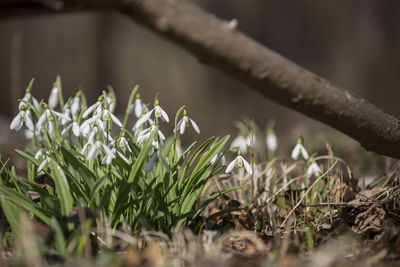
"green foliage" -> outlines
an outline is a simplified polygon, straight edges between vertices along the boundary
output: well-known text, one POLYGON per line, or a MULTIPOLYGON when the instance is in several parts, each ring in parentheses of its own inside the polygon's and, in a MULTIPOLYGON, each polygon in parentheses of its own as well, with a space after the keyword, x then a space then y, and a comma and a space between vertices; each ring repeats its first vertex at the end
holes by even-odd
MULTIPOLYGON (((68 222, 71 216, 71 211, 76 208, 89 208, 96 219, 86 226, 91 227, 108 222, 115 229, 128 224, 132 230, 148 229, 161 230, 170 235, 201 215, 208 204, 237 187, 231 188, 209 196, 205 201, 199 203, 199 197, 207 181, 222 170, 223 166, 210 163, 211 159, 223 150, 229 139, 229 135, 221 139, 212 137, 196 146, 196 141, 180 155, 177 150, 178 130, 174 130, 173 136, 164 141, 164 137, 160 130, 161 117, 156 113, 153 120, 148 119, 131 132, 126 128, 132 113, 133 107, 138 87, 134 88, 128 102, 122 127, 117 127, 111 111, 111 106, 115 104, 115 95, 111 87, 100 96, 96 107, 90 112, 91 107, 86 106, 86 100, 81 90, 74 97, 69 98, 65 105, 61 87, 61 81, 58 76, 54 85, 58 90, 58 102, 61 103, 60 112, 55 112, 42 101, 39 106, 35 106, 33 97, 20 100, 28 108, 23 117, 29 116, 35 125, 35 131, 30 134, 31 141, 28 150, 17 150, 18 154, 27 160, 28 179, 18 176, 13 168, 9 169, 6 162, 2 162, 1 171, 3 180, 0 186, 0 194, 2 211, 14 232, 19 230, 19 215, 23 210, 50 227, 54 233, 54 246, 59 256, 65 257, 73 239, 76 243, 75 251, 81 251, 90 238, 83 233, 79 226, 68 222), (37 180, 43 175, 52 181, 51 186, 37 180), (119 133, 111 138, 117 128, 119 133), (83 126, 88 121, 88 129, 83 126), (144 129, 147 123, 150 128, 144 129)), ((175 129, 178 121, 183 106, 175 115, 175 129)), ((142 111, 148 108, 143 103, 142 111)), ((32 81, 27 92, 31 91, 32 81)), ((156 96, 156 108, 159 102, 156 96)))

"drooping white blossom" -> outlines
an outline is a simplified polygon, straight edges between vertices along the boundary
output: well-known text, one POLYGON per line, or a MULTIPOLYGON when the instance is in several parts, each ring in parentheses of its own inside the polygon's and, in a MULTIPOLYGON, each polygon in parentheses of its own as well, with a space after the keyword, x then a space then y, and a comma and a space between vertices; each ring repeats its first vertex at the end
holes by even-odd
POLYGON ((127 150, 131 152, 132 152, 130 147, 129 146, 128 142, 125 137, 125 136, 124 132, 119 139, 118 142, 118 148, 122 150, 125 154, 126 150, 127 150))
POLYGON ((246 154, 248 150, 249 147, 254 147, 256 142, 256 138, 255 134, 251 134, 247 136, 238 135, 232 142, 231 147, 231 148, 235 148, 232 150, 235 151, 239 150, 244 154, 246 154))
POLYGON ((311 177, 313 175, 317 176, 321 174, 321 170, 318 164, 313 160, 311 164, 308 166, 307 171, 307 177, 311 177))
POLYGON ((131 113, 134 109, 134 113, 137 118, 140 118, 142 116, 144 109, 145 111, 146 106, 142 101, 140 95, 141 94, 136 94, 135 102, 132 104, 131 105, 129 109, 129 113, 131 113))
POLYGON ((221 155, 222 153, 221 152, 217 153, 210 161, 211 166, 212 165, 216 163, 217 160, 220 156, 221 158, 221 164, 224 165, 225 165, 226 161, 226 159, 224 155, 222 155, 222 158, 221 155))
POLYGON ((19 110, 23 104, 24 105, 27 106, 29 104, 34 104, 32 105, 36 108, 34 109, 38 109, 39 105, 39 104, 36 98, 31 95, 31 90, 29 86, 24 96, 19 104, 19 110))
POLYGON ((14 130, 19 131, 23 125, 24 123, 28 129, 33 132, 35 129, 31 116, 31 113, 29 107, 27 110, 25 105, 21 105, 19 109, 20 110, 16 117, 13 119, 10 125, 10 130, 14 130))
POLYGON ((103 152, 107 155, 112 159, 116 158, 115 157, 115 155, 110 148, 99 140, 98 140, 94 142, 89 151, 86 158, 88 159, 86 160, 92 160, 96 159, 98 155, 102 152, 103 152))
POLYGON ((57 105, 59 101, 58 94, 59 96, 59 88, 54 84, 49 96, 48 104, 50 108, 54 109, 57 105))
POLYGON ((137 141, 139 145, 145 143, 149 136, 155 131, 159 137, 161 141, 165 140, 165 137, 163 133, 158 129, 154 123, 153 124, 152 126, 148 128, 143 130, 143 131, 139 133, 137 141))
POLYGON ((184 110, 184 114, 182 119, 177 123, 177 127, 176 131, 179 129, 181 136, 184 132, 186 127, 190 125, 188 124, 191 124, 195 131, 199 134, 200 134, 200 130, 197 124, 189 117, 188 118, 187 112, 188 111, 184 110))
POLYGON ((302 144, 302 139, 300 138, 297 143, 296 145, 292 151, 291 155, 292 159, 297 160, 300 154, 302 155, 303 159, 307 160, 309 157, 309 155, 307 151, 302 144))
POLYGON ((230 162, 225 171, 225 173, 229 173, 235 168, 240 168, 244 167, 246 171, 250 174, 254 173, 253 172, 252 169, 250 165, 241 155, 241 153, 239 149, 237 156, 234 160, 230 162))
POLYGON ((168 122, 169 122, 169 118, 166 112, 160 107, 159 102, 156 98, 154 105, 154 108, 151 110, 145 115, 143 115, 147 117, 145 118, 150 118, 151 114, 154 112, 156 118, 160 118, 165 121, 168 122))
POLYGON ((275 134, 272 132, 271 132, 267 134, 266 141, 267 146, 270 151, 275 152, 277 148, 278 144, 277 138, 275 134))
POLYGON ((101 114, 99 115, 101 116, 103 109, 103 103, 102 105, 103 100, 103 96, 100 96, 95 104, 92 105, 86 109, 82 115, 83 118, 85 118, 87 117, 96 110, 97 114, 101 114))
POLYGON ((52 110, 51 111, 47 105, 45 105, 45 110, 41 116, 40 116, 36 125, 36 126, 39 131, 45 123, 48 123, 50 129, 51 126, 50 125, 53 120, 54 122, 54 118, 63 119, 67 121, 71 121, 71 118, 59 112, 52 110))

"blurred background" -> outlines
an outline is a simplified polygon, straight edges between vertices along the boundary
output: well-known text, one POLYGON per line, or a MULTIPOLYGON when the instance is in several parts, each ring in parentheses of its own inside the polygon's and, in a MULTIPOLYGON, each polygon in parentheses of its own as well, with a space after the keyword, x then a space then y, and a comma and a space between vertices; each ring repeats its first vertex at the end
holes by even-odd
MULTIPOLYGON (((159 100, 172 119, 179 106, 186 105, 190 116, 200 125, 202 140, 212 135, 236 135, 235 120, 252 119, 263 131, 269 119, 274 119, 280 148, 277 153, 287 154, 301 133, 305 138, 307 148, 323 151, 326 142, 331 143, 335 153, 351 162, 369 155, 355 142, 332 129, 276 104, 235 80, 212 68, 202 65, 192 56, 180 48, 118 14, 108 13, 80 13, 54 16, 20 17, 0 21, 0 83, 2 95, 0 99, 1 133, 0 143, 5 151, 11 151, 22 145, 16 141, 9 142, 11 135, 16 136, 9 129, 9 123, 17 111, 17 99, 22 97, 30 80, 34 76, 33 96, 46 100, 57 74, 61 75, 65 97, 72 96, 81 85, 92 104, 109 83, 116 91, 118 104, 116 113, 122 116, 132 87, 138 83, 143 100, 152 104, 155 93, 160 91, 159 100), (358 153, 348 153, 350 147, 358 153)), ((196 0, 196 4, 223 19, 237 19, 239 29, 266 46, 337 85, 359 94, 389 114, 400 117, 399 100, 400 67, 400 1, 360 0, 356 1, 338 0, 305 0, 301 1, 253 0, 196 0)), ((191 142, 196 134, 192 131, 183 138, 184 145, 191 142)), ((166 126, 165 131, 172 131, 172 125, 166 126)))

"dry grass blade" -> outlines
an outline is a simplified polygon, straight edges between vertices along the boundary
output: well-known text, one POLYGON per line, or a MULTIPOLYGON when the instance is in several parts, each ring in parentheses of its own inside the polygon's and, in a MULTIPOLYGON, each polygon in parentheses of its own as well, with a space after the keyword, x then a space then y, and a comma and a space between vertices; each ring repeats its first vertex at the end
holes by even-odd
POLYGON ((338 161, 335 161, 326 172, 319 176, 311 186, 307 189, 305 193, 298 202, 292 209, 288 214, 282 223, 281 223, 280 227, 283 228, 288 219, 293 213, 301 204, 305 198, 309 193, 314 186, 324 177, 335 167, 338 161))

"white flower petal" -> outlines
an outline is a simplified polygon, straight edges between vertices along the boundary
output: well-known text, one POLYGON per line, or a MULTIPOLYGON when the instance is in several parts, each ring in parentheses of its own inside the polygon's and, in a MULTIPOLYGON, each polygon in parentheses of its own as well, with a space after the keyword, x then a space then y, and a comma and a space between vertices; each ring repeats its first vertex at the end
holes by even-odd
POLYGON ((167 114, 160 106, 161 118, 167 122, 169 122, 169 119, 167 114))
POLYGON ((83 118, 87 117, 90 114, 96 109, 99 104, 99 102, 96 102, 96 103, 86 109, 84 113, 82 115, 83 118))
POLYGON ((39 173, 46 165, 50 159, 51 158, 46 157, 39 166, 37 172, 39 173))
POLYGON ((198 126, 193 120, 189 118, 192 125, 195 131, 199 134, 200 134, 200 130, 198 126))
POLYGON ((301 149, 300 149, 303 157, 306 161, 309 157, 308 152, 306 150, 303 146, 301 146, 301 149))
POLYGON ((36 125, 37 129, 41 129, 41 128, 43 124, 46 120, 47 119, 47 115, 45 111, 40 117, 36 125))
POLYGON ((102 142, 101 145, 106 154, 113 159, 115 158, 115 155, 113 151, 104 144, 102 142))
POLYGON ((181 120, 181 123, 179 129, 180 129, 180 133, 181 135, 184 134, 185 128, 186 128, 187 118, 185 115, 181 120))
POLYGON ((114 115, 111 113, 109 113, 113 122, 117 125, 122 128, 123 126, 119 119, 114 115))
POLYGON ((40 108, 39 107, 39 103, 35 97, 31 96, 31 99, 33 104, 36 109, 40 108))
POLYGON ((143 108, 142 104, 141 99, 137 98, 135 101, 135 105, 134 103, 135 109, 135 116, 139 118, 142 114, 143 110, 143 108))
POLYGON ((236 165, 236 164, 238 160, 238 158, 236 158, 231 162, 230 163, 227 167, 225 173, 230 173, 236 165))
POLYGON ((27 127, 30 131, 34 131, 34 127, 35 129, 33 122, 31 118, 31 116, 29 111, 28 110, 25 114, 25 123, 27 127))
POLYGON ((253 173, 252 169, 250 165, 244 158, 240 156, 244 165, 246 171, 251 175, 253 173))
POLYGON ((79 135, 80 137, 80 128, 77 122, 74 121, 72 124, 72 130, 74 135, 78 137, 79 135))
POLYGON ((72 128, 72 124, 70 124, 62 130, 61 135, 63 135, 67 132, 72 128))
POLYGON ((216 161, 218 157, 218 154, 217 154, 210 160, 210 164, 213 165, 216 161))
POLYGON ((71 121, 71 118, 69 116, 56 111, 52 111, 53 114, 59 118, 60 118, 67 121, 71 121))
POLYGON ((140 128, 142 124, 143 124, 147 121, 148 121, 151 115, 151 113, 152 111, 149 112, 139 118, 135 124, 132 129, 132 131, 136 131, 135 130, 140 128))
POLYGON ((10 130, 17 129, 18 127, 18 131, 21 127, 23 122, 22 123, 20 116, 21 118, 21 113, 20 111, 17 115, 12 121, 10 125, 10 130))
POLYGON ((85 155, 86 150, 89 145, 90 145, 92 144, 88 142, 88 143, 85 144, 82 149, 80 153, 80 154, 85 155))
POLYGON ((92 145, 91 149, 90 149, 88 154, 87 156, 87 160, 93 160, 97 157, 98 153, 98 152, 97 148, 98 150, 97 142, 93 145, 92 145))
POLYGON ((80 108, 80 101, 79 97, 75 96, 71 101, 71 112, 75 117, 78 113, 80 108))
POLYGON ((277 144, 277 139, 275 135, 276 134, 269 134, 268 133, 266 142, 268 147, 270 151, 276 151, 278 143, 277 144))
POLYGON ((163 134, 160 130, 158 130, 158 134, 161 140, 165 140, 165 136, 163 134))
POLYGON ((59 98, 58 100, 58 91, 59 89, 57 87, 53 87, 49 96, 48 104, 51 108, 55 108, 57 106, 58 102, 59 98))
MULTIPOLYGON (((244 154, 248 153, 247 152, 247 147, 248 139, 242 136, 237 136, 233 141, 231 145, 231 147, 238 147, 240 151, 244 154)), ((234 149, 235 152, 238 149, 234 149)))
POLYGON ((301 147, 301 145, 300 144, 296 144, 296 145, 292 151, 291 155, 292 159, 297 160, 300 153, 301 147))
POLYGON ((117 153, 120 158, 124 160, 127 164, 130 164, 128 159, 120 152, 118 151, 117 153))

